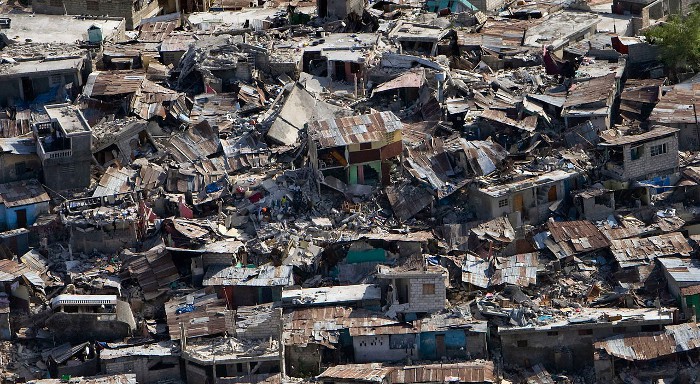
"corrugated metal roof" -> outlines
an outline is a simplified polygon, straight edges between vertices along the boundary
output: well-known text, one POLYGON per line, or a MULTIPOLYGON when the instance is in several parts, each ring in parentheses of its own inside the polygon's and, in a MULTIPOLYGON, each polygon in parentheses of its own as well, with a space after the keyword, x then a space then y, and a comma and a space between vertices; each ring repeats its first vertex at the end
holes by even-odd
POLYGON ((339 330, 348 329, 357 335, 365 335, 369 329, 398 324, 400 323, 381 314, 363 309, 339 306, 326 306, 297 309, 286 311, 283 315, 284 342, 288 345, 305 345, 309 343, 313 343, 331 346, 338 342, 339 330))
POLYGON ((231 266, 218 269, 213 266, 208 269, 203 282, 203 286, 258 286, 262 287, 269 286, 289 286, 293 284, 292 274, 293 270, 293 266, 275 266, 268 264, 255 268, 250 268, 231 266))
POLYGON ((124 95, 135 93, 140 89, 142 84, 146 78, 145 73, 141 71, 127 71, 111 71, 105 72, 97 71, 90 74, 83 93, 88 97, 124 95))
POLYGON ((356 116, 344 117, 336 119, 311 122, 309 126, 309 133, 312 139, 317 142, 321 148, 344 146, 351 144, 355 144, 375 142, 388 142, 387 138, 387 134, 402 130, 402 124, 398 117, 391 111, 356 116))
POLYGON ((372 94, 373 96, 378 93, 401 88, 420 88, 425 82, 425 70, 419 70, 417 71, 409 71, 402 74, 393 79, 380 84, 375 88, 373 90, 372 94))
POLYGON ((414 178, 430 185, 440 199, 450 195, 468 183, 471 179, 464 177, 462 173, 455 170, 450 159, 450 155, 445 151, 444 145, 442 139, 435 138, 423 142, 422 146, 415 148, 408 148, 404 165, 414 178))
POLYGON ((616 336, 594 343, 596 349, 604 349, 608 354, 625 360, 634 361, 645 361, 671 355, 679 352, 683 352, 693 350, 700 348, 700 330, 697 324, 693 323, 688 323, 677 325, 670 325, 666 326, 664 331, 651 333, 639 333, 634 335, 622 336, 616 336))
POLYGON ((180 328, 181 324, 186 328, 186 337, 194 337, 220 335, 227 332, 231 334, 235 334, 235 311, 227 309, 226 301, 218 298, 213 294, 193 298, 192 303, 193 311, 176 314, 178 308, 184 308, 188 301, 187 297, 174 299, 165 304, 165 309, 170 337, 173 341, 181 338, 180 328))
POLYGON ((132 254, 128 251, 125 251, 125 256, 129 258, 126 262, 129 273, 137 282, 144 292, 151 292, 168 287, 170 283, 176 281, 180 276, 176 267, 172 260, 170 253, 166 251, 165 246, 161 244, 145 252, 137 254, 132 254))
POLYGON ((608 100, 612 92, 615 90, 616 82, 615 74, 612 73, 605 76, 595 78, 582 82, 574 84, 569 90, 566 100, 563 105, 563 109, 589 104, 603 102, 608 100))
POLYGON ((164 38, 160 46, 160 52, 186 52, 189 48, 190 44, 194 43, 196 39, 194 35, 190 33, 179 33, 175 34, 171 33, 170 35, 164 38))
POLYGON ((663 79, 628 79, 621 94, 620 98, 622 102, 643 103, 653 104, 659 100, 660 92, 660 88, 663 83, 663 79))
POLYGON ((504 284, 511 284, 525 287, 532 284, 536 284, 537 273, 539 261, 537 253, 526 253, 508 257, 500 258, 501 263, 492 266, 491 263, 474 255, 467 254, 462 264, 462 281, 469 283, 482 288, 504 284))
POLYGON ((489 278, 490 272, 490 264, 487 260, 479 258, 478 256, 470 254, 466 254, 462 266, 462 281, 481 288, 488 288, 490 284, 489 278))
MULTIPOLYGON (((73 377, 69 380, 71 384, 137 384, 136 375, 134 374, 119 374, 117 375, 111 375, 88 377, 73 377)), ((39 380, 31 380, 26 383, 28 384, 62 384, 66 383, 60 379, 41 379, 39 380)))
POLYGON ((20 277, 25 273, 32 271, 29 268, 16 262, 12 260, 6 259, 2 259, 0 262, 0 282, 11 282, 20 277))
POLYGON ((96 188, 93 193, 93 197, 108 196, 114 195, 120 193, 130 192, 135 190, 135 178, 138 171, 126 168, 109 167, 100 179, 96 188))
POLYGON ((700 107, 700 102, 696 102, 700 99, 700 83, 692 84, 680 84, 676 85, 662 96, 657 104, 652 111, 649 117, 649 121, 658 124, 697 124, 697 118, 696 114, 700 107))
POLYGON ((318 378, 327 379, 348 380, 366 382, 383 382, 386 377, 394 368, 390 367, 385 367, 380 363, 369 363, 367 364, 356 364, 338 365, 327 369, 318 376, 318 378))
POLYGON ((495 382, 494 367, 492 361, 479 361, 477 362, 470 362, 450 364, 437 364, 401 367, 391 371, 389 381, 393 384, 434 383, 452 382, 469 383, 490 383, 495 382))
POLYGON ((91 344, 89 342, 85 342, 72 347, 68 342, 57 347, 42 351, 42 359, 45 361, 49 359, 49 358, 53 359, 56 363, 60 364, 64 363, 73 356, 82 351, 91 344))
POLYGON ((537 283, 538 253, 526 253, 504 258, 504 262, 497 268, 492 277, 491 281, 491 285, 511 284, 525 287, 532 284, 533 285, 537 283))
POLYGON ((548 248, 554 252, 556 256, 560 258, 569 256, 580 253, 589 252, 609 247, 609 242, 596 226, 587 220, 558 222, 551 220, 546 223, 556 247, 551 244, 547 244, 548 248))
POLYGON ((394 384, 435 383, 451 382, 470 383, 491 383, 495 381, 493 362, 484 360, 449 364, 431 364, 411 366, 388 366, 378 363, 356 364, 338 365, 327 369, 317 377, 321 379, 341 381, 368 382, 386 382, 394 384))
POLYGON ((43 203, 50 201, 49 195, 40 183, 36 179, 0 184, 0 202, 8 208, 26 205, 43 203))
POLYGON ((220 144, 220 140, 208 122, 204 120, 181 134, 172 136, 169 143, 173 149, 172 154, 178 162, 190 162, 205 158, 213 154, 217 151, 220 144))
POLYGON ((678 255, 689 255, 692 249, 687 239, 679 232, 665 234, 643 238, 634 238, 615 240, 611 241, 611 251, 621 268, 646 264, 651 260, 658 257, 678 255))
POLYGON ((172 20, 168 21, 158 21, 143 23, 139 28, 139 35, 137 40, 140 42, 161 42, 179 25, 179 20, 172 20))
POLYGON ((532 132, 536 129, 538 117, 533 115, 534 116, 528 116, 521 120, 514 120, 508 117, 504 111, 497 110, 493 109, 485 109, 480 115, 481 118, 490 121, 506 125, 523 130, 528 132, 532 132))
POLYGON ((662 257, 657 259, 657 260, 674 280, 678 283, 695 283, 700 284, 700 260, 694 259, 683 259, 671 257, 662 257))
POLYGON ((664 137, 673 135, 679 132, 680 129, 662 126, 653 126, 651 130, 639 134, 631 135, 627 135, 611 138, 603 138, 605 142, 602 142, 598 145, 605 146, 616 146, 635 143, 643 142, 664 137))

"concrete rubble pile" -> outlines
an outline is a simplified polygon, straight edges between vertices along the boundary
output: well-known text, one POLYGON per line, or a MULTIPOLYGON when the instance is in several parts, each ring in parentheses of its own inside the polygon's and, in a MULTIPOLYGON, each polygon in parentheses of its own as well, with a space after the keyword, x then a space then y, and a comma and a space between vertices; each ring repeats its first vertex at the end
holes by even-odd
POLYGON ((660 47, 644 37, 646 31, 689 9, 687 3, 644 1, 401 1, 317 0, 312 2, 171 0, 163 1, 88 0, 59 4, 52 0, 0 3, 0 382, 5 383, 446 383, 649 383, 698 381, 700 286, 700 146, 695 98, 700 96, 696 75, 677 73, 660 62, 660 47))

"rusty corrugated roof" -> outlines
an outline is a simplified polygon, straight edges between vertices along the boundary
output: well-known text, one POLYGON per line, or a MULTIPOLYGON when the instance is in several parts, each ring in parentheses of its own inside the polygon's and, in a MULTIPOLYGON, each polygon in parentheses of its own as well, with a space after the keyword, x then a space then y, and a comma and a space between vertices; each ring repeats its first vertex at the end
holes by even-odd
POLYGON ((490 383, 495 382, 494 369, 493 363, 489 361, 479 361, 477 362, 469 362, 450 364, 435 364, 414 366, 398 367, 392 370, 389 375, 391 384, 431 383, 455 382, 466 383, 490 383))
POLYGON ((697 324, 693 323, 685 323, 687 324, 673 325, 666 326, 664 331, 651 333, 640 333, 632 335, 623 336, 617 335, 595 343, 595 349, 602 349, 611 355, 625 360, 634 361, 645 361, 671 355, 676 353, 694 350, 700 348, 700 330, 697 324))
POLYGON ((383 382, 385 381, 392 384, 435 383, 450 382, 473 383, 490 383, 495 382, 493 362, 480 360, 460 363, 446 364, 431 364, 411 366, 388 366, 378 363, 356 364, 337 365, 329 368, 317 377, 321 379, 334 379, 338 381, 383 382))
POLYGON ((559 258, 569 256, 580 253, 589 252, 609 247, 609 242, 597 227, 592 223, 586 220, 558 222, 551 220, 546 223, 555 245, 547 244, 548 248, 554 252, 559 258))
POLYGON ((697 111, 700 110, 700 103, 695 100, 700 100, 700 83, 692 84, 680 84, 676 85, 663 95, 649 116, 649 121, 658 124, 697 124, 697 111))
POLYGON ((309 124, 309 133, 312 139, 317 142, 321 148, 344 146, 351 144, 355 144, 375 142, 387 142, 392 140, 387 140, 387 134, 402 130, 402 124, 398 117, 391 111, 356 116, 344 117, 336 119, 319 121, 314 121, 309 124))
POLYGON ((598 145, 605 146, 616 146, 635 143, 643 142, 664 137, 673 135, 679 132, 680 129, 662 126, 653 126, 651 130, 639 134, 631 135, 625 135, 612 138, 603 138, 605 142, 602 142, 598 145))
POLYGON ((327 369, 318 376, 318 378, 329 379, 348 380, 366 382, 383 382, 386 377, 391 371, 393 367, 385 367, 380 363, 369 363, 367 364, 354 364, 338 365, 327 369))
POLYGON ((627 239, 611 240, 611 251, 621 268, 645 264, 658 257, 677 255, 687 255, 692 252, 692 248, 686 238, 679 232, 665 234, 643 238, 636 237, 627 239))
POLYGON ((195 298, 193 304, 193 310, 189 312, 177 313, 178 309, 186 308, 187 300, 184 298, 173 299, 165 304, 165 309, 169 333, 172 340, 179 340, 181 337, 180 326, 185 327, 187 338, 194 337, 217 335, 221 335, 227 332, 231 334, 235 334, 235 311, 227 309, 226 301, 222 299, 218 299, 215 294, 195 298))
POLYGON ((50 199, 46 191, 40 183, 36 179, 20 181, 0 184, 0 202, 8 208, 41 203, 48 202, 50 199))
POLYGON ((314 307, 289 310, 283 314, 284 340, 286 345, 305 345, 309 343, 321 344, 331 346, 338 342, 339 331, 343 329, 349 329, 352 335, 364 335, 379 327, 399 324, 399 322, 377 313, 362 309, 340 306, 328 306, 324 307, 314 307))
POLYGON ((126 70, 122 71, 113 71, 103 72, 97 71, 90 74, 83 93, 88 97, 124 95, 135 93, 140 90, 142 84, 146 79, 144 71, 137 71, 126 70))
POLYGON ((582 82, 574 84, 569 90, 565 101, 563 105, 563 109, 606 101, 614 90, 616 85, 616 81, 615 74, 612 73, 605 76, 595 78, 582 82))

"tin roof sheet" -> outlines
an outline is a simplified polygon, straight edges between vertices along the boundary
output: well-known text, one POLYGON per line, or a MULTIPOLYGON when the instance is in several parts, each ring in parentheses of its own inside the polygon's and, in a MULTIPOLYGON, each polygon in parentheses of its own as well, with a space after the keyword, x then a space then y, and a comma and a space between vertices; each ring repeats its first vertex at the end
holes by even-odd
POLYGON ((634 361, 645 361, 671 355, 676 353, 688 351, 700 348, 700 330, 697 324, 691 323, 676 325, 669 325, 665 327, 664 331, 651 333, 640 333, 632 335, 622 335, 614 336, 598 342, 594 344, 595 348, 600 349, 604 349, 608 354, 625 360, 634 361))
POLYGON ((293 284, 292 274, 293 270, 293 266, 282 265, 277 267, 269 264, 254 268, 250 268, 231 266, 230 267, 216 268, 213 266, 208 269, 203 282, 203 286, 288 286, 293 284))
POLYGON ((384 142, 386 138, 386 134, 402 130, 402 124, 398 117, 391 111, 356 116, 344 117, 336 119, 317 121, 312 122, 309 126, 309 132, 313 140, 317 141, 322 148, 330 147, 345 146, 351 144, 356 144, 374 142, 384 142))
POLYGON ((639 265, 646 264, 651 260, 658 257, 678 255, 689 255, 692 249, 687 239, 678 232, 643 238, 634 238, 615 240, 611 240, 611 251, 613 255, 622 268, 639 265))
POLYGON ((49 196, 41 184, 36 179, 0 184, 0 202, 8 208, 42 203, 47 202, 50 200, 49 196))

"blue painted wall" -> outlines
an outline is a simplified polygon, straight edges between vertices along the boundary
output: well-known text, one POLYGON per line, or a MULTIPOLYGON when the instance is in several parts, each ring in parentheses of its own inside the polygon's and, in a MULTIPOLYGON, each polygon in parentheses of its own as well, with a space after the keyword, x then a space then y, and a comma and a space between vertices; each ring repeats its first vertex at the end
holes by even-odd
POLYGON ((450 358, 461 357, 466 359, 467 353, 467 338, 464 330, 460 329, 455 330, 451 330, 438 332, 425 332, 420 334, 420 339, 419 350, 421 358, 432 360, 438 360, 443 356, 438 356, 436 339, 436 335, 445 335, 445 342, 446 356, 450 358))
POLYGON ((27 225, 30 226, 34 224, 41 213, 48 212, 48 202, 44 203, 20 206, 10 208, 0 205, 1 209, 0 217, 4 225, 4 230, 9 230, 18 228, 17 211, 24 210, 26 211, 27 225))

